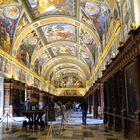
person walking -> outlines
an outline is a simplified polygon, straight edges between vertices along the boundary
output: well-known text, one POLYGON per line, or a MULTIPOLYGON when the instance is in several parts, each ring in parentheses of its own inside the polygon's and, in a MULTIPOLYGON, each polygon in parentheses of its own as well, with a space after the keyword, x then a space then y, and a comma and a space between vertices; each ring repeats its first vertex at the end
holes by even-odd
POLYGON ((82 112, 82 124, 86 125, 87 113, 88 108, 88 104, 85 99, 84 99, 80 105, 82 112))

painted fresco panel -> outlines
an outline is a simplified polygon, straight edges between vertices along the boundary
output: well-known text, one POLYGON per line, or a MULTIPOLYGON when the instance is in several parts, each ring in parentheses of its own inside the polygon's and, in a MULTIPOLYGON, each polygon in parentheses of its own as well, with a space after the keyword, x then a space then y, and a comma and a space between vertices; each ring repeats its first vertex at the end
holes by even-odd
POLYGON ((133 18, 132 20, 132 15, 133 11, 132 13, 131 2, 128 0, 124 1, 124 2, 121 8, 123 8, 121 10, 122 14, 123 26, 123 31, 124 39, 125 41, 128 37, 128 33, 131 29, 130 30, 131 26, 129 25, 131 25, 133 18))
POLYGON ((51 56, 47 53, 45 53, 41 55, 39 59, 39 65, 41 65, 41 66, 46 62, 49 60, 50 60, 51 56))
POLYGON ((15 66, 14 71, 14 77, 17 81, 18 80, 22 82, 25 82, 26 80, 26 72, 18 67, 14 65, 15 66))
POLYGON ((55 69, 54 68, 50 75, 50 80, 52 77, 56 72, 66 68, 71 68, 76 69, 76 67, 71 65, 62 64, 62 66, 61 64, 58 68, 57 66, 55 69))
POLYGON ((55 78, 54 85, 57 89, 58 88, 78 88, 83 87, 82 81, 80 81, 77 77, 73 76, 66 76, 62 78, 58 77, 56 80, 55 78))
POLYGON ((81 41, 81 46, 82 44, 85 45, 92 45, 93 43, 93 39, 91 35, 84 30, 81 29, 80 37, 81 41))
POLYGON ((81 50, 81 54, 79 55, 81 55, 81 59, 86 63, 87 63, 90 69, 92 68, 92 63, 89 57, 85 51, 81 50))
POLYGON ((41 66, 39 64, 39 60, 37 59, 34 64, 34 66, 33 71, 37 73, 39 76, 41 73, 41 66))
POLYGON ((30 85, 33 85, 34 81, 34 77, 33 77, 27 73, 26 74, 26 83, 27 81, 28 85, 32 86, 30 85))
POLYGON ((65 92, 64 90, 64 95, 67 96, 76 96, 77 95, 77 91, 75 90, 66 90, 65 92))
POLYGON ((43 64, 47 62, 49 59, 50 61, 50 57, 51 58, 49 54, 45 53, 41 55, 35 62, 33 67, 33 71, 37 73, 39 75, 41 75, 41 71, 43 64))
POLYGON ((27 81, 26 80, 26 73, 21 69, 20 68, 19 75, 19 80, 23 82, 27 81))
POLYGON ((17 3, 19 1, 17 0, 0 0, 0 5, 4 5, 13 3, 17 3))
POLYGON ((28 67, 29 67, 31 59, 31 57, 33 53, 34 49, 37 44, 39 40, 39 39, 35 31, 33 31, 29 33, 23 40, 21 45, 20 46, 19 50, 17 51, 16 58, 18 61, 22 62, 28 67))
POLYGON ((96 26, 97 31, 99 34, 99 35, 101 38, 102 40, 102 35, 104 31, 104 27, 105 27, 104 23, 106 19, 108 11, 108 8, 106 6, 102 6, 97 2, 82 2, 81 5, 81 20, 84 20, 82 21, 87 22, 91 27, 94 23, 95 28, 96 26))
POLYGON ((20 16, 20 7, 16 6, 11 6, 13 5, 9 6, 1 6, 0 4, 0 20, 5 27, 7 32, 8 33, 10 38, 12 38, 14 34, 14 32, 16 28, 17 23, 20 16))
POLYGON ((26 14, 23 14, 21 18, 20 18, 16 28, 16 32, 15 35, 16 37, 18 33, 19 34, 22 30, 29 22, 28 18, 27 18, 26 14))
POLYGON ((38 79, 34 78, 34 86, 38 88, 39 88, 40 84, 40 81, 38 79))
POLYGON ((10 62, 6 59, 1 56, 0 57, 0 71, 4 73, 9 74, 11 73, 11 62, 10 62))
POLYGON ((38 17, 39 16, 54 14, 55 16, 56 14, 63 15, 69 15, 74 16, 75 14, 75 7, 74 0, 28 0, 32 10, 34 14, 34 15, 38 17))
POLYGON ((90 51, 92 55, 94 60, 95 60, 95 53, 97 52, 98 54, 98 50, 99 51, 97 46, 94 40, 91 36, 92 35, 89 35, 86 31, 81 29, 80 38, 80 44, 83 48, 84 46, 86 50, 88 48, 90 51))
POLYGON ((75 41, 75 26, 68 24, 50 24, 52 25, 47 25, 43 27, 42 28, 44 34, 48 42, 58 41, 60 40, 75 41))
POLYGON ((52 51, 54 55, 55 56, 68 55, 76 56, 76 48, 73 46, 62 45, 58 46, 54 46, 50 48, 52 51))
POLYGON ((9 53, 11 49, 11 41, 9 35, 6 30, 5 26, 3 24, 1 20, 0 23, 0 48, 6 52, 9 53))
POLYGON ((34 55, 42 46, 43 48, 43 43, 40 41, 39 41, 34 49, 33 54, 34 55))

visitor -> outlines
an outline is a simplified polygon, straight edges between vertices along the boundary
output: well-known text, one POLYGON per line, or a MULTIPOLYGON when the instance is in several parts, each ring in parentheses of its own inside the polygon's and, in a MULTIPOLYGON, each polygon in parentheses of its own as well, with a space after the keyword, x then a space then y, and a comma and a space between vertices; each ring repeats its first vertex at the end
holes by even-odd
POLYGON ((17 104, 17 116, 21 116, 22 114, 23 105, 22 100, 19 100, 17 104))
POLYGON ((82 124, 86 125, 87 112, 88 108, 88 102, 87 104, 86 100, 83 100, 80 105, 79 107, 81 107, 82 115, 82 124))
POLYGON ((55 101, 54 103, 53 98, 51 98, 51 99, 48 103, 48 108, 54 108, 55 105, 55 101))
POLYGON ((25 110, 30 110, 31 108, 30 99, 28 98, 25 103, 25 110))

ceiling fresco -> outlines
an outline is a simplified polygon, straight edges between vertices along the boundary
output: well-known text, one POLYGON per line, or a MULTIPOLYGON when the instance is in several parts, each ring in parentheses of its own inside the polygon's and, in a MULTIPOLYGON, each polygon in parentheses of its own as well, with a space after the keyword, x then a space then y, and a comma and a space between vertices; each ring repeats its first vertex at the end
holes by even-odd
POLYGON ((17 0, 0 0, 0 5, 4 5, 13 3, 17 3, 19 1, 17 0))
POLYGON ((100 3, 96 2, 82 2, 81 5, 81 20, 88 23, 89 25, 93 26, 93 27, 95 31, 95 27, 96 29, 99 34, 99 35, 102 40, 102 35, 104 31, 105 26, 105 22, 106 16, 108 12, 108 10, 107 6, 102 6, 100 3))
POLYGON ((40 39, 37 35, 35 31, 34 30, 26 36, 21 43, 21 45, 19 49, 17 54, 16 55, 16 59, 20 62, 24 63, 27 67, 30 67, 31 58, 35 47, 38 43, 40 39))
POLYGON ((55 56, 68 55, 76 56, 76 48, 73 46, 61 45, 59 46, 54 46, 50 48, 54 55, 55 56))
POLYGON ((76 27, 72 25, 66 24, 50 24, 52 25, 47 25, 43 27, 42 26, 42 30, 48 42, 50 42, 62 40, 75 41, 76 36, 75 38, 76 27))
MULTIPOLYGON (((57 88, 79 88, 83 87, 83 85, 82 81, 80 81, 77 77, 69 75, 67 76, 63 76, 61 79, 59 75, 54 81, 54 86, 57 88)), ((60 74, 63 75, 63 73, 60 74)))
POLYGON ((16 31, 15 36, 17 36, 20 31, 21 33, 21 31, 29 22, 29 21, 26 14, 24 12, 23 14, 19 20, 16 27, 16 31))
POLYGON ((37 74, 41 76, 41 73, 42 65, 49 60, 51 59, 49 58, 51 58, 49 54, 44 52, 39 59, 36 59, 34 63, 33 68, 32 70, 36 72, 37 74))
POLYGON ((20 6, 10 5, 11 6, 0 5, 0 19, 5 27, 6 27, 6 30, 9 35, 10 38, 12 39, 13 36, 16 28, 16 26, 18 22, 19 16, 20 18, 21 10, 20 11, 21 7, 20 6))
POLYGON ((88 45, 92 45, 93 41, 93 39, 90 34, 86 32, 86 31, 81 29, 80 36, 81 41, 82 40, 81 44, 88 45))
MULTIPOLYGON (((86 84, 90 77, 91 73, 97 64, 99 55, 102 50, 101 41, 103 37, 105 24, 105 20, 110 18, 108 15, 109 9, 103 1, 97 0, 95 1, 87 0, 24 0, 0 0, 0 25, 4 28, 4 32, 6 32, 6 36, 3 47, 2 49, 12 55, 19 62, 30 69, 36 74, 42 78, 48 83, 50 83, 48 91, 53 91, 53 89, 64 89, 62 93, 64 95, 80 95, 80 92, 76 90, 73 90, 73 88, 78 89, 82 88, 86 89, 86 84), (69 90, 64 90, 67 88, 69 90)), ((23 74, 24 76, 24 72, 20 72, 17 69, 18 77, 23 74)), ((39 81, 36 79, 34 87, 38 85, 39 81)), ((26 81, 23 78, 22 81, 26 81)))
POLYGON ((60 71, 61 71, 65 70, 64 71, 69 69, 73 69, 71 70, 75 71, 77 70, 82 73, 84 72, 80 70, 82 69, 80 69, 74 65, 70 64, 65 65, 67 64, 62 64, 60 65, 59 65, 52 69, 48 76, 48 80, 51 80, 56 73, 60 71))
MULTIPOLYGON (((35 56, 38 51, 43 47, 43 44, 41 40, 39 40, 35 48, 34 47, 33 56, 35 56)), ((44 51, 47 52, 45 49, 42 53, 44 53, 44 51)))
POLYGON ((93 64, 89 56, 88 56, 87 52, 83 51, 84 50, 81 50, 80 55, 81 59, 86 63, 87 63, 90 69, 92 69, 93 65, 93 64))
POLYGON ((67 15, 74 16, 75 14, 75 1, 73 0, 28 0, 29 3, 31 7, 31 9, 36 17, 49 15, 67 15))

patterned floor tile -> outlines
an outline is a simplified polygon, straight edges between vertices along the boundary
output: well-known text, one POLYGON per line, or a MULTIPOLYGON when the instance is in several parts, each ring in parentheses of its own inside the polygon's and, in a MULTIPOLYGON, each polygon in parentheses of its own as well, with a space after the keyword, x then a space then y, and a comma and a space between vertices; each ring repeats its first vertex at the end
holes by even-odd
MULTIPOLYGON (((68 122, 65 122, 64 130, 60 132, 60 129, 61 117, 56 118, 56 122, 53 122, 53 127, 54 125, 53 132, 54 132, 53 135, 52 140, 124 140, 119 133, 113 133, 108 130, 103 124, 103 122, 102 120, 94 119, 93 118, 90 113, 89 115, 88 113, 88 117, 87 121, 88 125, 81 125, 81 119, 82 115, 81 112, 73 112, 71 115, 71 117, 68 122)), ((0 124, 0 140, 45 140, 47 139, 47 135, 48 129, 39 129, 41 128, 35 129, 30 129, 26 128, 26 129, 22 127, 22 122, 10 122, 8 128, 9 126, 9 130, 6 130, 6 125, 4 122, 1 126, 0 124)))
POLYGON ((117 138, 107 138, 107 140, 120 140, 117 138))
POLYGON ((84 131, 83 134, 84 137, 94 137, 93 134, 93 132, 84 131))

